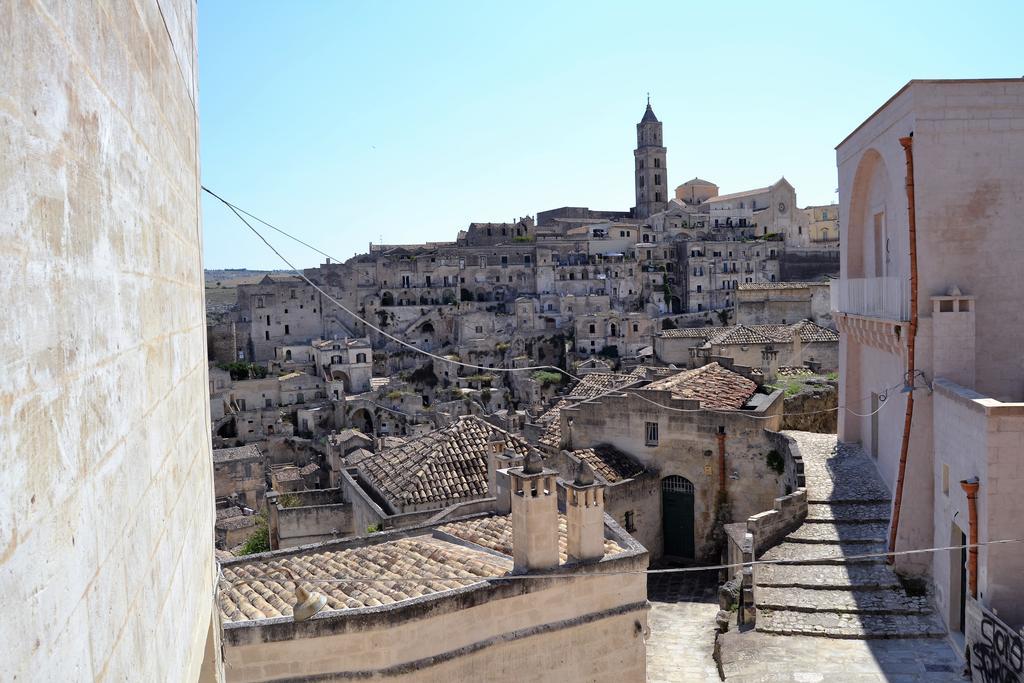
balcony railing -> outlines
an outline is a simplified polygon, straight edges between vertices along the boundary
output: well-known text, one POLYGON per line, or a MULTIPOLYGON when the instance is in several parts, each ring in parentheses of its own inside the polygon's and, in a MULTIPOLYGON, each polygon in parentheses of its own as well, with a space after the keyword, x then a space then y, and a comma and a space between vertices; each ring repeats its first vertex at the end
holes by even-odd
POLYGON ((830 287, 832 309, 838 312, 897 321, 907 321, 910 317, 909 279, 904 277, 876 277, 839 280, 832 280, 830 287))

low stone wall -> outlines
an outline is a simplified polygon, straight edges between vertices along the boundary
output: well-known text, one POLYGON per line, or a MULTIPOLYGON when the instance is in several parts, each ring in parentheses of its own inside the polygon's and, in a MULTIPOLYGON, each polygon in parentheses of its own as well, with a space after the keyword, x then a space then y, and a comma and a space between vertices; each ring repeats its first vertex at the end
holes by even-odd
POLYGON ((790 494, 775 499, 773 509, 753 515, 747 519, 747 530, 754 538, 754 555, 758 556, 766 550, 782 541, 785 536, 800 527, 806 518, 808 511, 806 489, 801 488, 790 494))
POLYGON ((968 598, 966 607, 965 622, 966 653, 972 681, 1017 681, 1024 680, 1024 631, 1015 631, 979 602, 972 598, 968 598))
POLYGON ((818 382, 809 382, 797 394, 785 397, 784 406, 785 414, 781 429, 833 434, 837 432, 838 408, 838 383, 831 380, 822 380, 818 382))

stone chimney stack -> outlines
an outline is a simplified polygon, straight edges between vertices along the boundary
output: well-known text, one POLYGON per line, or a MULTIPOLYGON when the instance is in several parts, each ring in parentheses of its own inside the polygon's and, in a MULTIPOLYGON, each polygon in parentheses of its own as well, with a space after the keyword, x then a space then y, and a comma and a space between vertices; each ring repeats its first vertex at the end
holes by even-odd
MULTIPOLYGON (((762 351, 762 366, 763 380, 764 384, 770 384, 774 382, 776 378, 778 370, 778 352, 773 345, 766 345, 762 351)), ((798 333, 794 333, 794 337, 798 337, 798 333)))
POLYGON ((498 497, 497 474, 498 470, 510 466, 506 461, 505 454, 506 448, 504 435, 500 432, 495 430, 491 434, 488 440, 487 457, 488 495, 498 497))
POLYGON ((536 570, 544 570, 557 567, 559 562, 559 530, 556 482, 557 472, 544 467, 539 454, 532 450, 526 457, 523 467, 510 470, 511 488, 511 515, 512 519, 514 572, 521 573, 536 570))
POLYGON ((568 561, 583 562, 600 560, 604 554, 604 486, 596 481, 593 471, 588 463, 581 461, 577 469, 574 481, 566 484, 567 546, 568 561))

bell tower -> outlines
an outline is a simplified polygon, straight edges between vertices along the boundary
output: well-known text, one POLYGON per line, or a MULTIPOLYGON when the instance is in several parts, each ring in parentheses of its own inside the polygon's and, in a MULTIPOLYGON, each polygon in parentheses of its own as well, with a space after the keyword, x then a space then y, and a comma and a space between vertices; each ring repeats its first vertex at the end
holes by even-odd
POLYGON ((635 164, 634 168, 636 205, 633 209, 633 217, 638 218, 645 218, 666 208, 668 199, 668 183, 666 163, 666 149, 663 145, 662 124, 655 116, 648 97, 646 111, 637 126, 637 146, 634 152, 635 164))

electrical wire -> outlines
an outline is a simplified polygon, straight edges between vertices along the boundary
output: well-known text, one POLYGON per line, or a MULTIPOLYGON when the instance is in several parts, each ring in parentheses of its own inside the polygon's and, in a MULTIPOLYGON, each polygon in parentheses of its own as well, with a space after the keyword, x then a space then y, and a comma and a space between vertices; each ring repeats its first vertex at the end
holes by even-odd
MULTIPOLYGON (((866 553, 850 555, 837 554, 825 555, 815 558, 757 560, 748 562, 730 563, 706 566, 680 567, 631 570, 617 570, 595 573, 570 573, 566 572, 523 574, 511 574, 499 576, 418 575, 383 579, 369 576, 338 576, 326 578, 302 578, 302 582, 327 584, 353 582, 386 584, 391 583, 441 581, 468 581, 472 582, 538 580, 600 576, 673 574, 738 569, 755 566, 776 565, 805 565, 823 562, 834 563, 893 557, 1008 544, 1023 543, 1024 539, 1014 538, 968 544, 941 546, 901 551, 866 553)), ((224 580, 233 585, 244 584, 254 581, 268 581, 281 582, 281 578, 266 574, 224 580)), ((273 572, 273 565, 266 569, 273 572)))
POLYGON ((247 227, 297 275, 318 292, 346 313, 356 320, 385 337, 411 350, 427 356, 439 361, 471 369, 498 372, 524 372, 550 370, 558 372, 578 381, 580 378, 562 369, 552 365, 530 366, 519 368, 497 368, 471 364, 437 355, 420 348, 388 333, 379 327, 371 323, 352 311, 311 280, 284 256, 255 228, 242 216, 240 210, 204 186, 202 189, 225 204, 247 227))
MULTIPOLYGON (((557 366, 548 365, 517 368, 498 368, 472 364, 440 356, 420 348, 388 333, 355 313, 328 293, 299 270, 286 257, 243 217, 244 214, 299 243, 329 258, 334 258, 313 246, 260 218, 231 203, 203 185, 202 189, 225 205, 283 262, 299 277, 347 314, 383 336, 413 351, 439 361, 475 370, 511 373, 516 372, 532 372, 546 370, 555 371, 579 382, 583 379, 557 366)), ((866 417, 874 415, 884 407, 884 401, 875 411, 865 414, 858 413, 844 406, 833 408, 797 413, 783 413, 779 415, 761 416, 742 411, 707 408, 687 409, 666 406, 641 395, 631 390, 632 395, 665 410, 684 413, 709 412, 733 415, 740 414, 752 419, 768 420, 778 417, 801 416, 828 413, 843 409, 859 417, 866 417)), ((617 388, 563 407, 569 408, 616 393, 626 393, 617 388)), ((801 349, 798 359, 802 356, 806 348, 816 342, 810 342, 801 349)), ((894 388, 902 385, 896 385, 885 390, 881 395, 894 388)), ((868 396, 860 401, 868 400, 868 396)))

